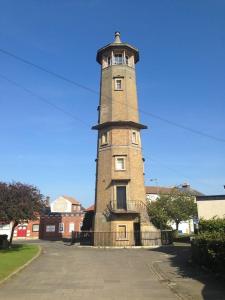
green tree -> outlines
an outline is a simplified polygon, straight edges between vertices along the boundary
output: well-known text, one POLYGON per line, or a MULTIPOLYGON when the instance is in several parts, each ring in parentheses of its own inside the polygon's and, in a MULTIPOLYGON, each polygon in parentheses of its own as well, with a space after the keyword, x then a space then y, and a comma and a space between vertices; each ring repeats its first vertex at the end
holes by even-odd
POLYGON ((19 223, 26 222, 37 219, 38 216, 45 207, 45 202, 42 195, 41 195, 39 190, 34 186, 26 184, 23 184, 19 182, 11 183, 7 184, 7 183, 0 182, 0 221, 8 223, 12 223, 12 229, 10 239, 10 244, 11 246, 14 230, 19 223))
POLYGON ((160 197, 155 201, 153 201, 148 204, 148 213, 150 217, 152 223, 158 228, 162 230, 163 229, 167 229, 168 227, 168 223, 170 220, 169 215, 168 217, 167 203, 167 199, 161 198, 160 197))
POLYGON ((83 221, 83 224, 81 230, 84 231, 89 231, 93 229, 93 223, 94 215, 94 211, 87 211, 85 214, 83 221))
POLYGON ((195 202, 195 197, 188 192, 179 191, 179 188, 174 188, 170 193, 166 194, 160 194, 158 199, 154 202, 150 203, 148 209, 149 215, 154 225, 155 225, 159 228, 164 228, 168 225, 169 221, 173 221, 176 225, 176 230, 178 230, 179 225, 181 221, 186 221, 196 216, 197 216, 197 206, 195 202))
POLYGON ((192 218, 197 216, 197 206, 195 202, 195 197, 191 194, 188 192, 179 191, 179 189, 175 188, 174 188, 168 196, 168 214, 171 221, 175 222, 176 226, 176 230, 178 230, 179 225, 181 221, 186 221, 192 219, 192 218))

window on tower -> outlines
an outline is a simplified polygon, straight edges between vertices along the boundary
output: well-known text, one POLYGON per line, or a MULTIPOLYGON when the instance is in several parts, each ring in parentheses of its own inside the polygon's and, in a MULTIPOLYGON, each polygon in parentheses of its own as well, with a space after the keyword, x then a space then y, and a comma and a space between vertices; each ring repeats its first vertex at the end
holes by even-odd
POLYGON ((132 143, 134 144, 138 144, 138 135, 137 131, 132 131, 132 143))
POLYGON ((109 67, 111 64, 111 57, 109 57, 111 56, 107 57, 107 63, 109 67))
POLYGON ((108 133, 107 132, 103 132, 101 135, 101 145, 107 145, 108 143, 108 133))
POLYGON ((122 54, 115 54, 114 59, 114 63, 117 64, 122 64, 123 62, 123 58, 122 54))
POLYGON ((119 78, 115 79, 115 90, 122 90, 122 79, 117 79, 119 78))
POLYGON ((128 65, 129 60, 128 56, 125 56, 125 60, 127 65, 128 65))
POLYGON ((126 225, 118 225, 117 230, 117 240, 126 240, 127 238, 127 229, 126 225))
POLYGON ((125 169, 125 157, 116 157, 115 160, 115 170, 120 171, 126 170, 125 169))

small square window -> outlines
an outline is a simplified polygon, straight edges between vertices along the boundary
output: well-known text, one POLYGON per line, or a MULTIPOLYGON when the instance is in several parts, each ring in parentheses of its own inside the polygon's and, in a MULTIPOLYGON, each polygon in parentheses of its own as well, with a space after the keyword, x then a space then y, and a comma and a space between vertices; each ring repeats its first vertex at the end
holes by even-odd
POLYGON ((59 223, 59 232, 64 232, 64 223, 59 223))
POLYGON ((39 232, 39 224, 33 224, 32 227, 32 232, 39 232))
POLYGON ((122 90, 122 79, 115 79, 115 90, 122 90))
POLYGON ((125 170, 125 158, 123 157, 116 157, 115 164, 115 169, 118 170, 125 170))

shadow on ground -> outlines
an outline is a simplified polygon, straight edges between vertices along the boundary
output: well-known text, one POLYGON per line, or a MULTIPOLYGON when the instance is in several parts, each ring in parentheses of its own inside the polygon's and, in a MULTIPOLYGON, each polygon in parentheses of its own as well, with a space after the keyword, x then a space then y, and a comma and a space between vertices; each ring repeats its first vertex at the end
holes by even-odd
POLYGON ((23 249, 24 247, 24 245, 20 244, 14 244, 10 247, 5 249, 0 249, 0 253, 5 253, 19 251, 23 249))
POLYGON ((158 263, 159 268, 166 279, 173 284, 178 294, 185 295, 187 299, 221 300, 225 299, 225 284, 224 279, 222 279, 221 275, 212 273, 208 270, 202 268, 191 261, 191 249, 190 244, 180 243, 176 243, 172 246, 164 246, 150 251, 159 252, 166 254, 166 260, 158 263))

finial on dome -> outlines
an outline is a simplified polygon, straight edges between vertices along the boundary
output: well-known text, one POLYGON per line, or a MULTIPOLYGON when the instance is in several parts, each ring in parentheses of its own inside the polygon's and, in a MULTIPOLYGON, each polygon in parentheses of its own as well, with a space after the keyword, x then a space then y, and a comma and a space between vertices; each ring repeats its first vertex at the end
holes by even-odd
POLYGON ((116 30, 115 35, 114 43, 121 43, 120 34, 121 33, 117 31, 116 30))

